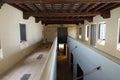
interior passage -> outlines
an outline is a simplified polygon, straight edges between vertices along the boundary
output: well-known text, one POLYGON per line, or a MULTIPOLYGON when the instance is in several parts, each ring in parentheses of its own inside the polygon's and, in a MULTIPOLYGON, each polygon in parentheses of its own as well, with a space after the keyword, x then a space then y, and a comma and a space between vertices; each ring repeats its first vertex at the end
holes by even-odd
POLYGON ((50 51, 51 44, 48 45, 46 46, 47 45, 41 46, 36 49, 27 57, 23 60, 17 64, 16 65, 15 67, 10 70, 4 75, 2 76, 4 77, 0 78, 0 80, 39 80, 40 78, 41 72, 45 63, 46 59, 48 55, 49 49, 50 51))
POLYGON ((60 52, 58 54, 58 58, 57 71, 57 80, 73 80, 72 72, 71 71, 69 62, 67 61, 67 57, 68 56, 64 55, 64 51, 63 50, 65 49, 61 48, 60 48, 58 52, 60 52))

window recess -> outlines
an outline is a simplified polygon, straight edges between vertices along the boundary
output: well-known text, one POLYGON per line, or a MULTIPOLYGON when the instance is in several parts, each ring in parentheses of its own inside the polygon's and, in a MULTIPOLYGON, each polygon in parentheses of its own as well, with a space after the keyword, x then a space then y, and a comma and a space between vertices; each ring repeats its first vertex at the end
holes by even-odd
POLYGON ((102 45, 105 45, 105 39, 106 35, 105 37, 106 33, 106 23, 100 23, 99 25, 99 29, 98 33, 99 31, 98 36, 98 43, 102 45))

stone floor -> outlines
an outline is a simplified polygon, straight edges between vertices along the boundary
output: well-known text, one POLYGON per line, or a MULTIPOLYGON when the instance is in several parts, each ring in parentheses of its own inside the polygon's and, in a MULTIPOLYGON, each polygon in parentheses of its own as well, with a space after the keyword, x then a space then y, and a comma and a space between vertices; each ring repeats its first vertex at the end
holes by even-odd
POLYGON ((60 50, 59 53, 58 57, 57 70, 57 80, 73 80, 72 71, 71 73, 70 64, 68 62, 67 58, 64 54, 63 56, 63 51, 60 50))

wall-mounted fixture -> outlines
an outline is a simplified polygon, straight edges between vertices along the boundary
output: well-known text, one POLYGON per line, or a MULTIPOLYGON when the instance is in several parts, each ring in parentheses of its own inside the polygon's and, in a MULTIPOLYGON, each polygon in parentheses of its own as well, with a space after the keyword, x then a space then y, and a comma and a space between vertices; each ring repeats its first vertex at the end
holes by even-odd
POLYGON ((71 54, 77 47, 76 45, 71 51, 71 54))
POLYGON ((101 70, 101 66, 99 66, 95 68, 81 76, 75 78, 74 80, 77 80, 82 78, 95 72, 99 70, 101 70))

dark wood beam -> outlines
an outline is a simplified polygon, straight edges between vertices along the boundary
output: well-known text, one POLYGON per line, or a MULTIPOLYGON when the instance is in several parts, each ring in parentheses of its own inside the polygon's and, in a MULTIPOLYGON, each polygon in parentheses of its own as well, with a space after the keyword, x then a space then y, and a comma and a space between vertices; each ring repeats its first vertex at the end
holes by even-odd
POLYGON ((37 3, 42 4, 64 4, 62 3, 67 4, 74 4, 87 3, 112 3, 110 2, 115 3, 113 2, 118 3, 119 2, 120 4, 120 0, 3 0, 7 3, 32 3, 39 4, 37 3))
POLYGON ((106 18, 110 18, 111 16, 110 11, 103 11, 101 15, 102 17, 106 19, 106 18))
POLYGON ((108 3, 104 4, 102 4, 98 6, 93 10, 96 11, 97 11, 104 7, 108 5, 108 3))
POLYGON ((64 7, 64 4, 61 4, 60 12, 62 12, 64 7))
POLYGON ((84 4, 78 12, 81 12, 91 4, 88 3, 86 4, 84 4))
POLYGON ((85 4, 80 4, 78 8, 77 7, 76 12, 79 12, 80 10, 84 5, 85 4))
POLYGON ((42 9, 40 5, 41 4, 34 4, 39 10, 41 13, 42 9))
POLYGON ((42 11, 34 4, 30 4, 31 8, 32 6, 36 13, 37 12, 42 11))
POLYGON ((43 12, 47 12, 47 8, 46 8, 45 4, 40 4, 41 7, 43 12))
POLYGON ((46 12, 48 13, 41 12, 35 13, 37 12, 24 12, 24 15, 32 16, 39 17, 45 16, 46 17, 64 17, 69 16, 67 17, 71 16, 75 17, 76 15, 76 17, 85 16, 95 16, 101 14, 101 12, 83 12, 79 13, 75 12, 71 13, 63 12, 65 13, 60 12, 62 13, 59 13, 55 12, 57 13, 51 12, 46 12))
POLYGON ((118 7, 120 7, 120 2, 119 4, 115 4, 117 5, 112 6, 109 8, 110 10, 114 9, 118 7))
POLYGON ((54 4, 51 4, 52 12, 54 12, 55 11, 54 4))
POLYGON ((93 4, 84 11, 88 12, 91 11, 91 10, 100 4, 101 3, 95 3, 97 4, 93 4))
POLYGON ((24 12, 28 11, 27 10, 23 8, 16 4, 9 4, 12 6, 24 12))
POLYGON ((74 5, 75 4, 71 4, 68 9, 68 12, 72 12, 74 5))
POLYGON ((95 4, 90 4, 83 10, 81 11, 84 12, 88 12, 89 8, 93 6, 95 4))
POLYGON ((110 10, 117 7, 120 7, 120 4, 110 3, 112 4, 110 4, 102 9, 101 10, 103 11, 110 10))
POLYGON ((84 23, 84 21, 80 21, 82 22, 78 21, 79 22, 74 21, 42 21, 42 24, 77 24, 78 25, 80 23, 84 23))
POLYGON ((24 4, 19 4, 18 6, 24 9, 28 12, 32 10, 24 4))
POLYGON ((25 4, 26 7, 30 9, 28 10, 34 11, 32 12, 36 12, 36 11, 31 4, 25 4))
POLYGON ((69 22, 76 21, 76 22, 80 21, 78 22, 82 21, 87 20, 91 22, 92 20, 93 22, 93 18, 91 17, 85 17, 83 18, 36 18, 36 22, 43 21, 47 21, 45 22, 49 21, 47 22, 52 21, 61 21, 59 22, 64 21, 71 21, 69 22))

